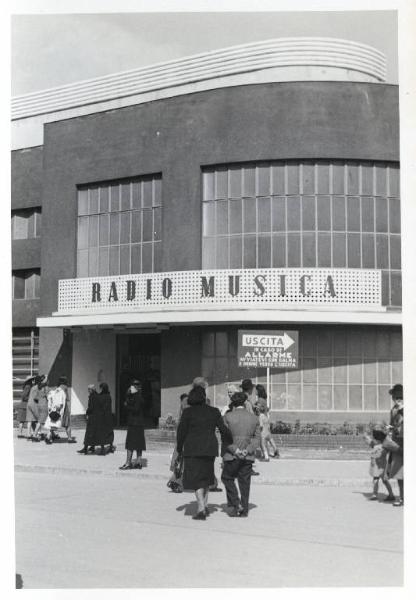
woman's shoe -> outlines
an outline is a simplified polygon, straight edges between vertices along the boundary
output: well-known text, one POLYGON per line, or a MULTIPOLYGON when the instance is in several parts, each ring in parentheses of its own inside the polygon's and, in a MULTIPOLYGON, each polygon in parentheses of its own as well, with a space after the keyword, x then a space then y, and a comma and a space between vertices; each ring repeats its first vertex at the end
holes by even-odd
POLYGON ((368 499, 371 501, 376 501, 378 498, 379 497, 375 494, 374 494, 368 499))
POLYGON ((129 470, 133 468, 133 467, 130 463, 126 463, 120 467, 119 466, 119 470, 129 470))
POLYGON ((137 469, 142 469, 143 466, 142 465, 140 462, 136 462, 133 466, 132 468, 137 469))
POLYGON ((199 512, 191 518, 194 520, 206 520, 206 516, 205 511, 200 511, 202 512, 199 512))
POLYGON ((204 512, 206 517, 208 517, 210 515, 210 511, 209 511, 208 507, 205 507, 204 512))
POLYGON ((396 500, 394 495, 389 496, 391 495, 388 496, 382 501, 387 502, 394 502, 396 500))
POLYGON ((394 502, 393 503, 392 505, 396 507, 399 507, 404 505, 404 500, 400 498, 394 502))
POLYGON ((86 455, 88 452, 86 448, 82 448, 82 449, 77 451, 77 453, 86 455))

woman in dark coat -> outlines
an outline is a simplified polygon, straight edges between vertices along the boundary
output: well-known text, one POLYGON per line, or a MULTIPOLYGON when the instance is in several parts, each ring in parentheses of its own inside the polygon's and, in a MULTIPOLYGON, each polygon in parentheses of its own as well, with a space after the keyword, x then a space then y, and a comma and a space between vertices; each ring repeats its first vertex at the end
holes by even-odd
POLYGON ((115 448, 113 445, 114 435, 112 409, 112 402, 111 397, 107 383, 102 382, 99 387, 101 392, 97 395, 98 405, 98 411, 96 429, 96 437, 95 444, 101 446, 101 454, 106 455, 105 446, 108 446, 108 452, 114 452, 115 448))
POLYGON ((183 454, 184 462, 183 485, 184 489, 191 489, 195 491, 198 508, 198 513, 192 517, 197 520, 205 520, 209 513, 207 508, 209 487, 215 483, 214 462, 218 452, 218 441, 216 435, 216 428, 220 431, 225 443, 231 443, 232 439, 228 429, 225 425, 218 409, 207 405, 205 388, 197 386, 190 391, 188 399, 189 408, 183 411, 177 432, 177 453, 183 454))
POLYGON ((85 433, 84 437, 83 448, 77 451, 77 453, 87 455, 89 447, 91 451, 94 451, 95 442, 94 444, 95 433, 96 423, 95 425, 96 417, 96 403, 95 399, 97 395, 96 389, 94 384, 88 384, 88 404, 86 412, 86 418, 87 420, 85 433))
POLYGON ((142 465, 141 461, 142 451, 146 450, 146 446, 144 432, 144 423, 143 412, 144 402, 141 391, 141 382, 134 380, 127 392, 127 397, 124 404, 127 412, 127 424, 128 426, 125 447, 127 451, 127 456, 125 464, 120 467, 121 471, 134 468, 142 469, 142 465), (132 458, 134 450, 138 457, 133 465, 132 458))
POLYGON ((31 381, 27 380, 24 384, 21 399, 17 407, 17 421, 19 425, 18 434, 17 438, 24 438, 23 431, 24 424, 26 423, 26 417, 28 401, 30 392, 32 385, 31 381))

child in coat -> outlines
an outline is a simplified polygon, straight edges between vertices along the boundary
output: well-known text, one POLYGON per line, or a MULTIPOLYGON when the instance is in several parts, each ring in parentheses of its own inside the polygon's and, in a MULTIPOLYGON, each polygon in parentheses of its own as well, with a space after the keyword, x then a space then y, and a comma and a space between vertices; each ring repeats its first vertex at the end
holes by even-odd
POLYGON ((373 492, 370 500, 374 501, 378 499, 378 491, 380 479, 382 481, 387 490, 388 495, 383 501, 390 502, 395 500, 392 488, 386 476, 387 458, 388 454, 387 450, 382 446, 387 434, 380 429, 372 429, 372 436, 364 435, 371 449, 370 456, 370 468, 369 472, 373 479, 373 492))

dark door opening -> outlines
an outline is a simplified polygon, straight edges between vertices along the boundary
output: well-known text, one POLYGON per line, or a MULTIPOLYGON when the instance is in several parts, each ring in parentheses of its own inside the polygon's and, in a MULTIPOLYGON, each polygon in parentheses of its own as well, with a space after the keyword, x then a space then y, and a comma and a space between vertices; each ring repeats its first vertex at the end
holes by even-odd
POLYGON ((117 424, 121 426, 126 425, 126 413, 124 405, 127 390, 131 383, 132 379, 139 379, 142 384, 142 392, 145 403, 145 428, 157 428, 161 412, 160 360, 160 334, 122 334, 117 336, 117 389, 116 408, 117 424))

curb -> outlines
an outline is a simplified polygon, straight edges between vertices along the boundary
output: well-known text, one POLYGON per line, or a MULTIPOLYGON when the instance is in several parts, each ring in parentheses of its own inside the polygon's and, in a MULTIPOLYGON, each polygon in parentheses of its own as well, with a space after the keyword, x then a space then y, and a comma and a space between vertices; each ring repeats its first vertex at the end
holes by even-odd
MULTIPOLYGON (((86 476, 97 475, 109 477, 133 477, 137 479, 154 480, 167 482, 169 478, 169 471, 165 475, 154 473, 143 473, 142 471, 134 470, 134 475, 129 471, 108 471, 101 469, 88 469, 65 467, 33 466, 15 464, 15 471, 21 473, 33 473, 56 474, 86 476)), ((359 478, 352 479, 324 478, 267 478, 259 476, 254 478, 252 483, 256 485, 293 486, 326 487, 352 487, 367 488, 371 487, 371 479, 359 478)))

